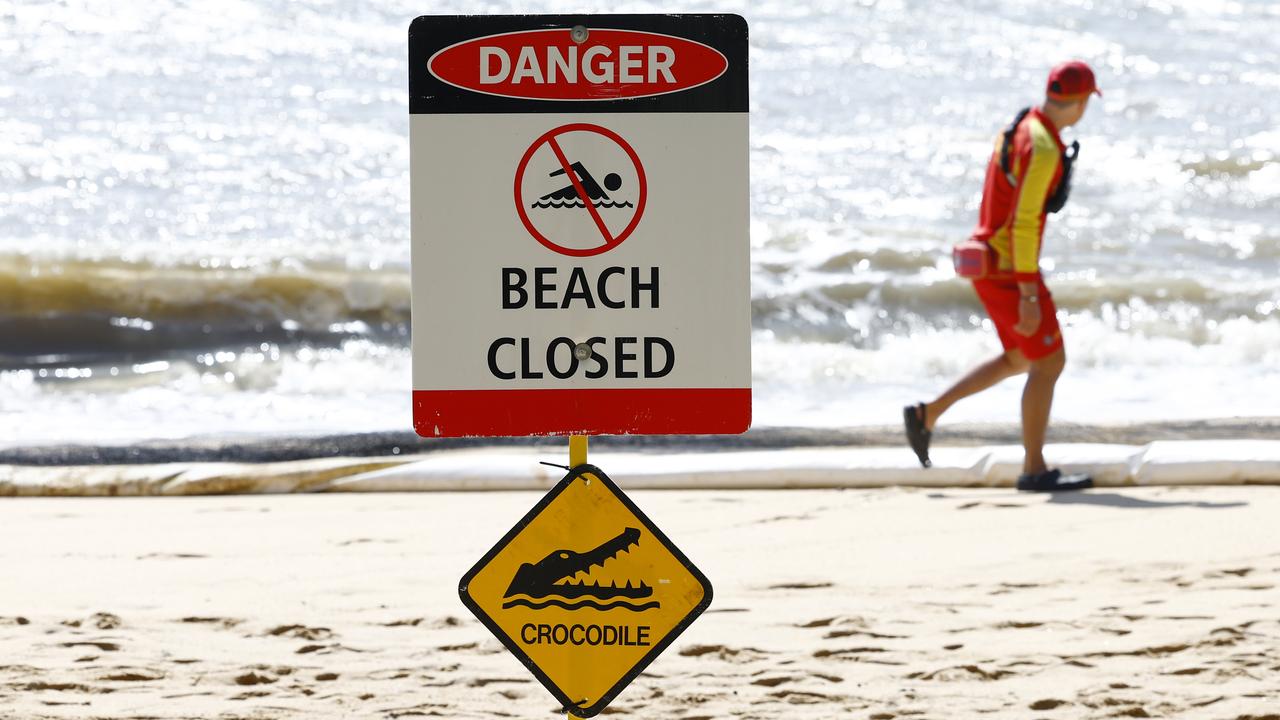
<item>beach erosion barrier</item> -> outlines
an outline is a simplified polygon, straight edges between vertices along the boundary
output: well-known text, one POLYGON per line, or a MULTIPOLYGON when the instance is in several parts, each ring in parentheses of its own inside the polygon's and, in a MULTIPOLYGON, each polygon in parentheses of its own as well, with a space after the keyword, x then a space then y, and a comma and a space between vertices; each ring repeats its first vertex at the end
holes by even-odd
MULTIPOLYGON (((541 463, 562 463, 562 455, 545 449, 499 448, 449 450, 415 456, 358 458, 342 457, 262 463, 202 462, 141 465, 0 466, 0 496, 152 496, 334 492, 507 491, 550 489, 564 474, 563 468, 541 463)), ((1021 469, 1022 449, 1014 444, 976 447, 940 447, 932 450, 934 467, 922 469, 908 450, 900 447, 830 447, 702 452, 625 451, 599 453, 598 462, 626 489, 752 489, 926 487, 1012 487, 1021 469)), ((1258 484, 1280 484, 1280 440, 1163 440, 1143 445, 1087 443, 1053 444, 1045 449, 1050 466, 1091 473, 1099 487, 1258 484)))

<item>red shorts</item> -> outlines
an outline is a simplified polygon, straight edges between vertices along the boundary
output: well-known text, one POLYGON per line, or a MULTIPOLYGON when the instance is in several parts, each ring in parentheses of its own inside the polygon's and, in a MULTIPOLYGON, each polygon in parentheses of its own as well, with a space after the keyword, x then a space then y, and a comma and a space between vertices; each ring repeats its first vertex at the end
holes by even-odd
POLYGON ((1041 324, 1031 336, 1024 336, 1013 330, 1019 319, 1019 303, 1021 297, 1017 282, 1010 278, 973 280, 974 289, 994 324, 1003 347, 1007 351, 1017 348, 1027 360, 1036 360, 1052 354, 1064 345, 1052 297, 1042 280, 1038 281, 1038 300, 1041 310, 1041 324))

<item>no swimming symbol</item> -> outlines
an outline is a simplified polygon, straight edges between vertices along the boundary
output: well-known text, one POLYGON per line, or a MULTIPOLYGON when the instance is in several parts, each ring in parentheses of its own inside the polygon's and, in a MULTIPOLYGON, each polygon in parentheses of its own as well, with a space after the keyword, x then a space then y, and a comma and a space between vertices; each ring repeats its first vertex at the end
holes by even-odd
POLYGON ((629 143, 616 133, 599 125, 576 123, 554 128, 534 141, 520 160, 515 177, 515 205, 523 225, 539 243, 560 254, 582 257, 601 254, 621 244, 634 231, 644 212, 647 196, 647 183, 641 160, 629 143))

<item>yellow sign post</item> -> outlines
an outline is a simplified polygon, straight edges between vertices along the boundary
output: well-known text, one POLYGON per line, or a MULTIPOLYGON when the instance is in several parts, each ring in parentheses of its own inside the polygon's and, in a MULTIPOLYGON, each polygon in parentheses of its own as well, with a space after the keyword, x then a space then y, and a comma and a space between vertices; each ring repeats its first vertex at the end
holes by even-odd
POLYGON ((585 463, 586 437, 578 436, 571 439, 571 471, 462 578, 459 589, 462 601, 562 704, 571 717, 587 718, 598 714, 710 604, 713 590, 707 579, 599 468, 585 463))

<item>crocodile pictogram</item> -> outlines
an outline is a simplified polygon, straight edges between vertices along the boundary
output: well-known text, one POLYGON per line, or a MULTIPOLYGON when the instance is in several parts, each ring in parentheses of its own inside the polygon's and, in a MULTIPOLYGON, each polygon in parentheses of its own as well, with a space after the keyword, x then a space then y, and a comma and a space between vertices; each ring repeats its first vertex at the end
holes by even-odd
POLYGON ((652 596, 653 588, 642 581, 627 580, 620 588, 614 580, 603 586, 598 580, 590 580, 590 570, 626 552, 640 542, 640 530, 628 527, 615 537, 590 550, 579 552, 558 548, 536 563, 524 563, 516 572, 504 596, 504 608, 522 606, 538 609, 554 606, 570 610, 589 608, 600 610, 617 608, 639 611, 660 607, 657 601, 635 602, 652 596), (587 573, 589 578, 579 581, 572 579, 580 573, 587 573))

